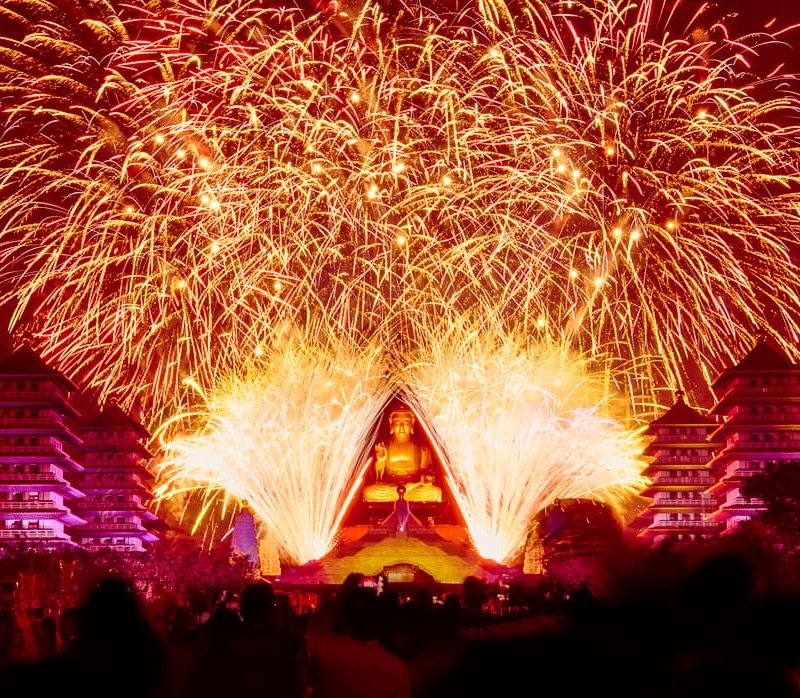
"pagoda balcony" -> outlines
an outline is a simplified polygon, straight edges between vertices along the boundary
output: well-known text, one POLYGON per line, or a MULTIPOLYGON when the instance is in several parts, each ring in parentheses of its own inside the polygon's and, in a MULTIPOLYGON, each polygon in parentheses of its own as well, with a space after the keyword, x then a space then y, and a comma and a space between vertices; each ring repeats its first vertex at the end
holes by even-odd
POLYGON ((143 546, 139 546, 132 544, 81 544, 81 547, 88 551, 95 552, 102 552, 106 551, 111 552, 145 552, 145 548, 143 546))
POLYGON ((704 466, 711 457, 712 454, 708 454, 704 456, 700 455, 686 456, 666 456, 654 455, 655 459, 651 465, 651 467, 663 464, 667 465, 678 464, 686 464, 700 466, 704 466))
POLYGON ((68 396, 66 392, 49 387, 49 388, 35 391, 27 390, 16 390, 13 385, 5 384, 0 389, 0 403, 11 401, 15 402, 20 401, 30 402, 37 401, 50 401, 68 402, 68 396))
POLYGON ((0 472, 0 485, 4 483, 51 483, 56 485, 67 483, 54 472, 36 473, 8 473, 0 472))
POLYGON ((662 487, 682 487, 689 486, 706 487, 712 485, 717 481, 709 475, 707 476, 682 476, 678 477, 656 476, 651 486, 662 487))
POLYGON ((648 507, 652 510, 698 510, 698 509, 710 511, 716 509, 718 504, 716 498, 706 498, 702 499, 654 499, 648 507))
MULTIPOLYGON (((708 436, 677 434, 670 434, 666 435, 656 435, 650 445, 656 445, 660 443, 672 443, 704 445, 708 443, 708 436)), ((710 434, 712 430, 709 430, 709 436, 710 434)))
POLYGON ((789 396, 796 397, 800 396, 800 385, 788 386, 752 386, 734 383, 722 397, 718 400, 719 404, 728 399, 734 400, 738 397, 789 396))
POLYGON ((0 539, 14 539, 18 540, 31 539, 57 539, 70 542, 67 534, 51 529, 16 529, 0 528, 0 539))
POLYGON ((78 480, 79 486, 86 492, 96 489, 122 490, 137 489, 149 490, 141 478, 136 475, 129 475, 123 480, 112 478, 106 478, 94 477, 90 479, 85 476, 78 480))
POLYGON ((60 504, 53 501, 44 500, 30 501, 0 501, 0 512, 11 511, 46 511, 56 513, 66 513, 66 509, 60 504))
POLYGON ((64 450, 62 441, 54 438, 49 438, 35 444, 24 445, 0 443, 0 457, 18 455, 22 456, 31 455, 54 455, 67 458, 67 454, 64 450))
POLYGON ((131 523, 118 523, 109 521, 100 523, 93 522, 79 525, 80 526, 75 527, 81 530, 90 530, 99 531, 103 530, 108 531, 131 531, 139 533, 147 533, 146 529, 141 524, 131 523))
POLYGON ((720 509, 744 509, 756 511, 760 511, 766 509, 766 505, 763 500, 755 498, 749 498, 737 497, 720 503, 720 509))
POLYGON ((146 509, 146 506, 140 502, 133 502, 129 501, 123 502, 88 502, 84 500, 79 500, 72 505, 73 510, 85 512, 90 511, 99 511, 138 512, 146 509))
POLYGON ((696 520, 692 521, 680 520, 674 521, 653 521, 653 523, 648 526, 648 529, 671 529, 676 528, 680 529, 697 528, 708 530, 716 529, 720 526, 716 521, 696 520))
POLYGON ((800 454, 800 440, 788 440, 760 441, 740 439, 727 444, 724 452, 747 450, 750 451, 774 451, 778 450, 790 453, 796 453, 800 454))
POLYGON ((764 469, 760 467, 756 467, 736 466, 732 467, 728 466, 725 470, 722 476, 722 480, 746 479, 755 476, 760 475, 764 473, 764 469))
POLYGON ((0 417, 0 429, 13 428, 31 429, 44 428, 56 428, 71 431, 64 421, 56 416, 50 417, 26 418, 0 417))
POLYGON ((725 422, 724 426, 736 425, 738 426, 752 424, 795 425, 800 424, 800 414, 778 413, 769 415, 765 414, 760 414, 756 415, 744 413, 738 413, 734 410, 729 416, 730 420, 725 422))

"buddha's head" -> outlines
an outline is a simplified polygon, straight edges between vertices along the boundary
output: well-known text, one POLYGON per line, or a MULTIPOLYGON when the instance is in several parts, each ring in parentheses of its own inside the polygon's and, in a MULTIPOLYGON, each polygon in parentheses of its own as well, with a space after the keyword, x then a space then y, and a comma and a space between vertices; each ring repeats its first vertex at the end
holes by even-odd
POLYGON ((399 409, 391 412, 389 416, 390 434, 401 439, 408 439, 414 432, 414 428, 415 418, 413 412, 407 409, 399 409))

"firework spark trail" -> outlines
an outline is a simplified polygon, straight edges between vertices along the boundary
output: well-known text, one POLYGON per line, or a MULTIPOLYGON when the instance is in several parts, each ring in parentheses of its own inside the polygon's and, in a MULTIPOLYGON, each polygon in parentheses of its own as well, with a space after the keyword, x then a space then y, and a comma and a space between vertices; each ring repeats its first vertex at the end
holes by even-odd
MULTIPOLYGON (((800 269, 797 265, 800 183, 796 82, 791 78, 749 76, 746 60, 773 36, 729 38, 721 24, 702 32, 670 26, 660 3, 614 0, 574 6, 564 15, 532 3, 516 17, 498 0, 444 16, 419 8, 413 18, 394 24, 369 3, 350 24, 263 8, 249 1, 178 0, 168 6, 92 4, 79 0, 6 0, 0 8, 0 199, 0 289, 13 309, 13 329, 30 329, 58 368, 128 406, 138 397, 155 422, 195 410, 197 386, 213 397, 209 418, 225 420, 218 402, 226 393, 248 394, 245 367, 271 356, 272 329, 286 322, 321 323, 367 347, 380 340, 401 368, 425 346, 430 320, 447 310, 501 317, 506 326, 615 364, 645 365, 649 382, 629 381, 634 407, 664 383, 690 382, 696 363, 709 379, 762 325, 795 357, 800 333, 800 269)), ((523 371, 532 392, 517 399, 509 382, 474 399, 508 406, 509 419, 493 429, 521 429, 518 440, 536 437, 516 416, 525 404, 565 440, 576 421, 596 419, 578 411, 565 423, 563 401, 523 371)), ((443 410, 455 389, 434 372, 419 385, 448 440, 461 444, 456 428, 479 429, 478 415, 443 410)), ((188 476, 214 448, 214 439, 234 425, 224 420, 201 438, 178 441, 188 476)), ((244 496, 238 476, 211 480, 244 496)), ((486 379, 500 380, 500 361, 487 358, 486 379)), ((505 469, 513 466, 495 451, 483 458, 505 469)), ((311 391, 322 415, 331 396, 311 391)), ((513 550, 517 534, 507 533, 499 549, 513 550)), ((499 536, 497 525, 483 522, 484 536, 499 536)), ((490 442, 512 438, 509 432, 483 435, 490 442)), ((293 391, 282 385, 284 405, 293 405, 293 391)), ((474 484, 492 499, 495 485, 474 484)), ((299 542, 283 543, 299 559, 299 542)))
POLYGON ((391 394, 378 351, 352 347, 340 341, 321 347, 307 338, 303 343, 287 342, 268 351, 263 362, 244 377, 217 388, 200 413, 182 415, 164 426, 160 438, 164 452, 158 496, 167 500, 179 491, 201 489, 211 498, 218 489, 241 500, 246 500, 277 541, 284 561, 297 563, 317 559, 330 549, 344 514, 359 484, 355 472, 366 438, 391 394), (189 426, 189 433, 181 433, 180 426, 189 426))
POLYGON ((584 363, 561 346, 523 342, 519 337, 472 329, 466 324, 449 322, 430 334, 431 339, 421 352, 422 359, 408 367, 409 390, 419 402, 419 411, 431 424, 446 457, 448 482, 478 550, 485 557, 505 562, 514 561, 525 542, 532 516, 557 498, 594 497, 617 507, 643 488, 640 437, 605 412, 610 407, 600 379, 586 372, 584 363))
POLYGON ((128 403, 136 392, 155 415, 167 415, 187 397, 181 386, 187 374, 210 386, 239 367, 260 346, 267 324, 312 313, 370 337, 389 314, 410 326, 419 308, 446 302, 503 314, 510 323, 534 332, 567 333, 578 351, 617 352, 627 360, 650 354, 654 382, 686 380, 687 357, 695 357, 711 375, 763 321, 789 352, 796 353, 800 272, 792 263, 798 222, 798 139, 797 94, 788 78, 763 84, 745 73, 749 45, 709 30, 703 38, 683 39, 679 27, 668 36, 656 3, 576 3, 568 15, 552 14, 535 4, 508 26, 502 2, 439 17, 423 10, 399 26, 368 5, 344 37, 324 22, 238 0, 214 8, 188 0, 159 11, 133 5, 100 16, 53 15, 43 3, 8 1, 10 17, 0 65, 10 81, 3 91, 5 128, 0 164, 3 193, 0 275, 6 298, 17 304, 16 325, 37 309, 33 329, 60 367, 128 403))

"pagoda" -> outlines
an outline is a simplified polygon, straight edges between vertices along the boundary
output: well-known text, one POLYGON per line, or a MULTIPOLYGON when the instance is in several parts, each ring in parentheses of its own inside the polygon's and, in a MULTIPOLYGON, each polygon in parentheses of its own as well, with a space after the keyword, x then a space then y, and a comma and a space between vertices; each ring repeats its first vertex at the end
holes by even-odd
POLYGON ((89 550, 104 549, 128 552, 142 552, 146 544, 158 539, 152 529, 157 517, 147 509, 151 494, 152 476, 145 465, 151 456, 144 444, 149 435, 147 430, 113 402, 107 404, 94 416, 78 423, 77 430, 83 441, 78 450, 85 469, 77 479, 77 483, 86 496, 74 505, 84 522, 72 529, 72 535, 81 546, 89 550))
POLYGON ((762 335, 748 354, 736 365, 724 371, 711 385, 718 399, 712 411, 722 421, 711 438, 721 446, 709 465, 716 481, 706 492, 718 498, 719 506, 708 518, 720 525, 720 534, 729 533, 764 510, 764 503, 756 498, 745 498, 741 492, 742 484, 749 478, 773 466, 790 462, 800 467, 800 367, 762 335))
POLYGON ((82 517, 74 512, 74 502, 83 495, 73 481, 84 468, 74 454, 81 441, 68 423, 79 415, 70 397, 77 387, 62 374, 50 367, 30 348, 25 347, 18 350, 0 363, 0 542, 14 542, 41 545, 72 545, 73 541, 68 531, 68 527, 83 523, 82 517))
POLYGON ((719 525, 707 517, 716 510, 716 495, 706 492, 714 482, 709 464, 716 444, 712 436, 719 425, 715 419, 686 404, 683 392, 678 391, 673 405, 662 415, 650 423, 645 433, 652 437, 643 454, 652 460, 643 473, 651 479, 649 486, 640 494, 652 498, 649 505, 636 519, 634 526, 639 529, 639 536, 655 546, 666 542, 675 543, 693 542, 713 537, 719 525))

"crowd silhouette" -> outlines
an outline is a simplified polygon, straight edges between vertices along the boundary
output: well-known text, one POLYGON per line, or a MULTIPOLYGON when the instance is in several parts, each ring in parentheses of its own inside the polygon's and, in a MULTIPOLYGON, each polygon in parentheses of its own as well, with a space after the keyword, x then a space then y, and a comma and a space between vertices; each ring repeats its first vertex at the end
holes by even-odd
POLYGON ((441 696, 548 695, 584 697, 595 695, 671 697, 788 698, 800 695, 800 596, 780 583, 779 574, 742 550, 716 550, 693 562, 673 551, 658 550, 641 557, 615 586, 598 595, 589 584, 575 585, 558 593, 525 595, 521 590, 501 614, 491 605, 493 590, 482 580, 467 577, 460 591, 438 598, 425 587, 400 593, 389 585, 380 593, 356 573, 311 612, 294 613, 289 595, 262 581, 219 598, 213 609, 189 600, 176 603, 169 613, 154 619, 128 582, 111 577, 100 582, 80 608, 65 608, 58 618, 9 606, 0 609, 0 684, 8 695, 60 695, 137 697, 272 696, 280 698, 431 698, 441 696))

